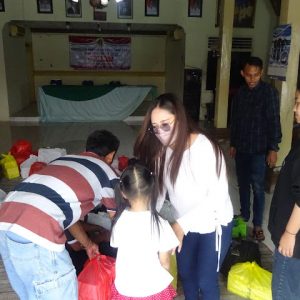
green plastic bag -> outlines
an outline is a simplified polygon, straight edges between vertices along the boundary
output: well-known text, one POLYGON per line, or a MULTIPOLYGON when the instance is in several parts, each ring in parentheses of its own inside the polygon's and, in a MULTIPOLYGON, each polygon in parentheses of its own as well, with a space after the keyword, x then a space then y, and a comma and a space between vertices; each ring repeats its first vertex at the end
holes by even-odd
POLYGON ((20 176, 19 169, 16 161, 14 157, 10 154, 2 154, 2 159, 1 157, 0 164, 1 166, 3 171, 3 175, 8 179, 12 179, 17 178, 20 176))
POLYGON ((239 217, 235 217, 234 220, 234 225, 232 229, 232 238, 240 238, 238 237, 245 238, 247 235, 247 222, 244 221, 243 218, 239 217))
POLYGON ((243 263, 238 263, 232 266, 229 272, 228 276, 227 289, 231 292, 247 299, 258 300, 272 300, 271 283, 272 275, 269 271, 265 270, 258 265, 254 262, 247 262, 243 263))

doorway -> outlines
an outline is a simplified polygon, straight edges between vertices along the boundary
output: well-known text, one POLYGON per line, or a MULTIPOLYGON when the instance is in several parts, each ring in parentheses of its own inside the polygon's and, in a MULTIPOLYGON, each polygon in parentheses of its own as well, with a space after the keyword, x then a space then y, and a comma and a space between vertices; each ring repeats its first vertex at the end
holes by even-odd
MULTIPOLYGON (((251 51, 232 51, 231 56, 230 81, 229 84, 228 105, 227 120, 227 127, 230 127, 231 107, 231 103, 233 98, 235 94, 239 88, 244 82, 244 80, 240 73, 243 63, 243 61, 251 55, 251 51)), ((207 118, 214 120, 214 117, 215 96, 216 84, 217 69, 218 57, 214 51, 208 51, 207 66, 206 89, 213 91, 213 102, 209 108, 208 107, 207 118)))

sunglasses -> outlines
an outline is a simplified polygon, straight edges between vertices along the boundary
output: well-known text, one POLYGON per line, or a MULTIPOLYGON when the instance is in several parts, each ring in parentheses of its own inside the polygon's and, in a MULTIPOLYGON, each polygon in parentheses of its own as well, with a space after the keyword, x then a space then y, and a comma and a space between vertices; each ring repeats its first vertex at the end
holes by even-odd
POLYGON ((165 132, 168 132, 172 130, 172 126, 170 126, 174 123, 175 119, 171 120, 173 121, 166 122, 166 121, 160 124, 160 125, 151 126, 147 129, 149 130, 155 134, 159 134, 159 130, 161 130, 165 132))

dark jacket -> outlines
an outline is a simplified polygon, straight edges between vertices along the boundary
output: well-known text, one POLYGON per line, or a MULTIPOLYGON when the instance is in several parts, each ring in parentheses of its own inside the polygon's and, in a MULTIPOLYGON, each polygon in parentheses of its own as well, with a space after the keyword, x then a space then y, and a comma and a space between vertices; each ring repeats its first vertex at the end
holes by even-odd
POLYGON ((259 153, 266 153, 271 150, 278 151, 278 144, 280 143, 282 134, 281 133, 279 99, 277 90, 267 83, 262 81, 261 80, 255 88, 251 89, 245 84, 239 89, 233 100, 232 106, 231 119, 230 146, 235 147, 238 152, 250 154, 259 153))
MULTIPOLYGON (((298 140, 285 159, 284 163, 280 172, 278 180, 275 189, 271 204, 268 228, 271 234, 272 241, 278 248, 280 239, 285 230, 295 204, 295 203, 300 207, 300 140, 298 140)), ((293 257, 300 259, 300 232, 297 233, 293 257)))

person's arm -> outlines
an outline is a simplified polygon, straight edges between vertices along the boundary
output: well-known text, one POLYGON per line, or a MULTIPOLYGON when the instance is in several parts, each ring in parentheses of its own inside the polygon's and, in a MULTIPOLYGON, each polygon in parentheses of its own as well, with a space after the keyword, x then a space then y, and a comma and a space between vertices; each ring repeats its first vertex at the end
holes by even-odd
POLYGON ((300 159, 297 159, 291 162, 292 166, 291 173, 291 180, 290 184, 291 190, 291 195, 292 199, 295 199, 295 203, 287 224, 286 223, 285 231, 282 235, 279 243, 278 250, 282 255, 290 257, 293 255, 294 248, 295 246, 296 236, 299 231, 300 227, 300 169, 300 159))
POLYGON ((268 138, 268 152, 266 160, 269 167, 271 168, 275 167, 277 160, 277 152, 279 148, 278 144, 281 142, 282 132, 281 134, 280 113, 280 106, 278 93, 276 89, 270 87, 270 92, 269 96, 267 100, 266 111, 267 126, 268 126, 267 130, 268 138))
POLYGON ((232 146, 229 148, 229 155, 231 158, 235 158, 236 154, 236 148, 232 146))
POLYGON ((277 151, 271 150, 269 151, 268 152, 266 160, 267 163, 270 168, 274 168, 276 166, 277 158, 277 151))
POLYGON ((180 253, 182 246, 184 235, 185 235, 183 230, 179 223, 177 222, 176 222, 171 225, 171 226, 179 242, 179 244, 177 248, 178 253, 180 253))
POLYGON ((286 228, 280 240, 278 250, 281 254, 288 257, 292 257, 295 245, 296 236, 299 231, 300 227, 300 208, 296 203, 288 222, 286 226, 286 228))
POLYGON ((165 269, 169 271, 170 267, 170 251, 166 252, 159 252, 159 259, 161 264, 165 269))
POLYGON ((98 245, 97 245, 91 241, 86 233, 83 228, 80 222, 76 222, 76 223, 69 227, 68 229, 71 234, 82 246, 86 251, 89 258, 91 259, 98 254, 99 254, 98 245))

